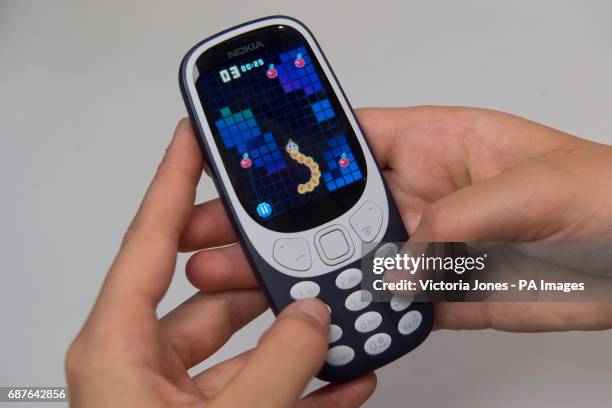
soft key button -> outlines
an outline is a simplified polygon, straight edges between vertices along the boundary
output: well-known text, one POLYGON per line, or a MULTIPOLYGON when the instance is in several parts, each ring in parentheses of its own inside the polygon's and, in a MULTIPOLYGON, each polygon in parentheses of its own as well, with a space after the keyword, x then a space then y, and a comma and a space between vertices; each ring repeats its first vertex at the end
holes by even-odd
POLYGON ((374 311, 370 311, 363 314, 356 319, 355 324, 355 329, 362 333, 366 333, 374 330, 379 327, 382 321, 382 315, 379 313, 374 311))
POLYGON ((305 299, 310 298, 314 298, 320 293, 320 288, 318 284, 314 282, 310 281, 301 281, 292 286, 290 290, 290 296, 295 300, 305 299))
POLYGON ((354 351, 351 347, 344 345, 339 345, 332 348, 328 350, 326 361, 331 365, 335 366, 339 366, 347 364, 352 361, 355 355, 354 351))
POLYGON ((371 202, 367 201, 350 217, 350 224, 362 241, 367 242, 372 242, 375 238, 380 230, 383 220, 383 213, 380 207, 371 202))
POLYGON ((346 260, 351 257, 354 251, 354 248, 352 240, 344 227, 337 225, 333 225, 319 231, 315 236, 315 245, 322 261, 329 265, 336 265, 346 260))
POLYGON ((385 351, 390 345, 392 340, 390 335, 386 333, 377 333, 372 336, 365 342, 364 349, 368 354, 372 355, 376 355, 381 353, 385 351))
POLYGON ((273 256, 276 262, 290 269, 298 271, 307 271, 311 266, 312 261, 309 247, 306 239, 300 238, 283 238, 275 241, 273 251, 273 256))
POLYGON ((358 285, 362 280, 363 275, 361 270, 356 268, 349 268, 340 273, 336 278, 335 282, 337 287, 341 289, 350 289, 358 285))

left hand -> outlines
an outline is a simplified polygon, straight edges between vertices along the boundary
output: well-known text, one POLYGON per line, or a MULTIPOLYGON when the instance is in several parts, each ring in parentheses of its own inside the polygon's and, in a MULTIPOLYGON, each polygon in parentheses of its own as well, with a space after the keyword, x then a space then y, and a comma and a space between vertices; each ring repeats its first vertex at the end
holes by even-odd
MULTIPOLYGON (((214 406, 287 407, 291 406, 350 407, 361 405, 374 391, 376 379, 373 373, 343 384, 330 384, 300 399, 303 390, 322 365, 326 355, 329 315, 324 305, 318 300, 297 301, 282 312, 256 348, 217 365, 193 377, 188 376, 187 370, 206 359, 222 346, 234 332, 266 310, 266 302, 259 289, 235 289, 198 293, 161 319, 156 317, 156 308, 169 286, 174 271, 179 242, 184 230, 197 234, 199 242, 193 249, 201 249, 235 239, 224 212, 217 202, 206 214, 207 221, 197 217, 198 211, 193 211, 196 188, 203 166, 199 149, 188 120, 180 121, 173 139, 135 218, 125 236, 120 250, 107 276, 93 310, 67 353, 66 370, 72 405, 101 407, 214 406)), ((210 260, 213 273, 221 267, 222 258, 210 260)))

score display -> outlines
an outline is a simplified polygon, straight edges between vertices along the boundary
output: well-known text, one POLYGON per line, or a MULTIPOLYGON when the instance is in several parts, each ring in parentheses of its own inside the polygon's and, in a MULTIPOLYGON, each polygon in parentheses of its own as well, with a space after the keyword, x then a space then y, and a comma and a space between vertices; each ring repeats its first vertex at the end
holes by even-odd
POLYGON ((241 73, 244 73, 253 69, 264 65, 264 62, 262 58, 260 58, 253 61, 243 64, 239 66, 235 65, 231 66, 226 69, 219 70, 219 74, 221 79, 223 83, 227 83, 233 79, 237 79, 241 77, 241 73))

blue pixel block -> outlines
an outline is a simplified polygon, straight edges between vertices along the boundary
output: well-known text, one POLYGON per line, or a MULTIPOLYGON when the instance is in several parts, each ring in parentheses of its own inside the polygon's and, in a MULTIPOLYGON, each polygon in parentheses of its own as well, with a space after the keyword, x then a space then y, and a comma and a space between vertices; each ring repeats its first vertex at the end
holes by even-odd
POLYGON ((311 103, 311 107, 315 116, 319 122, 329 119, 335 116, 335 114, 328 99, 324 99, 317 102, 311 103))
POLYGON ((353 154, 344 135, 340 135, 330 138, 327 142, 329 149, 321 153, 327 164, 328 171, 322 172, 323 179, 329 191, 332 191, 346 185, 359 180, 363 178, 356 162, 353 154), (349 165, 345 167, 340 167, 338 162, 344 153, 349 161, 349 165))
POLYGON ((305 95, 310 95, 322 89, 321 83, 312 64, 312 61, 304 47, 299 47, 288 51, 279 55, 280 60, 280 64, 276 67, 278 74, 279 81, 286 94, 303 88, 305 95), (306 65, 300 68, 296 67, 294 63, 298 53, 300 53, 306 65))
POLYGON ((255 168, 265 167, 270 174, 286 167, 278 146, 272 134, 268 131, 263 136, 250 108, 236 113, 232 113, 228 106, 220 109, 220 113, 223 118, 215 122, 226 148, 236 148, 237 160, 241 160, 243 153, 249 153, 252 159, 255 168))

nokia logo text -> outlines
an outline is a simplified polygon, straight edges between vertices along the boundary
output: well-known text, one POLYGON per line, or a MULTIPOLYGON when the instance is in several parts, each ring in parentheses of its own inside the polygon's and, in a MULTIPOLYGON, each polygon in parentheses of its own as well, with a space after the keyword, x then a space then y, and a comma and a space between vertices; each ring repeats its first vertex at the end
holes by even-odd
POLYGON ((227 51, 227 55, 229 59, 246 54, 264 46, 264 45, 261 41, 257 41, 237 48, 231 51, 227 51))

